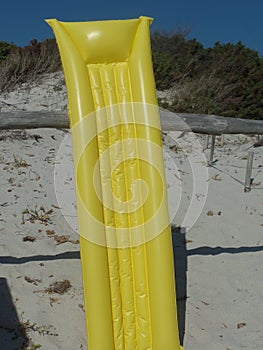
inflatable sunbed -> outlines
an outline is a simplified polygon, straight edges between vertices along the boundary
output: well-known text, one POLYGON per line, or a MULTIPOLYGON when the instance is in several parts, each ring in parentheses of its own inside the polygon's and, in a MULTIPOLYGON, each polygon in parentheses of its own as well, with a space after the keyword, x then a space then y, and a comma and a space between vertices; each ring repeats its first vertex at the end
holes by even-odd
POLYGON ((139 19, 85 22, 61 22, 54 19, 46 20, 54 32, 60 51, 68 93, 69 115, 73 146, 76 190, 85 307, 86 313, 88 345, 88 350, 183 350, 179 343, 172 244, 168 209, 159 113, 157 102, 151 54, 149 27, 152 19, 145 17, 139 19))

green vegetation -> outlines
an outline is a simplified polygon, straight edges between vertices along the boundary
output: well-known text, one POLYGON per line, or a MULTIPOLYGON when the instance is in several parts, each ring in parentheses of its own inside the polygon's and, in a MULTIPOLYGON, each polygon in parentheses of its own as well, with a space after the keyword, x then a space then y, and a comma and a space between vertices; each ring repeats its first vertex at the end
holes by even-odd
MULTIPOLYGON (((263 119, 263 58, 255 51, 246 47, 240 42, 233 44, 225 44, 215 43, 213 48, 205 48, 195 39, 187 39, 187 35, 181 31, 169 35, 158 32, 154 32, 151 37, 154 71, 157 89, 162 90, 171 89, 174 97, 172 101, 162 102, 165 107, 175 112, 215 114, 225 116, 258 119, 263 119)), ((13 89, 15 85, 35 79, 43 73, 54 72, 61 69, 60 58, 55 40, 49 39, 39 43, 34 38, 27 47, 20 48, 8 43, 0 42, 0 91, 13 89)))
POLYGON ((218 42, 211 48, 206 49, 199 43, 195 39, 187 40, 184 34, 176 33, 172 35, 167 35, 157 32, 152 35, 152 45, 154 69, 157 89, 161 90, 166 89, 170 89, 174 90, 174 100, 169 104, 164 105, 174 112, 196 113, 215 114, 224 116, 257 119, 263 119, 263 60, 256 51, 246 48, 240 41, 236 44, 221 44, 218 42))
POLYGON ((16 47, 14 44, 12 44, 2 41, 0 41, 0 62, 2 61, 8 56, 12 49, 16 47))

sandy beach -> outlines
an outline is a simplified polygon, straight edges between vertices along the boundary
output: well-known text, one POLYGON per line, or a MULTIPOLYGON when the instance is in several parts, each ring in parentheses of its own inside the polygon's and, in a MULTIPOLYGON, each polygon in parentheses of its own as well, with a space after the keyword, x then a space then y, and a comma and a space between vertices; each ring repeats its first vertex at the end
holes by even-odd
MULTIPOLYGON (((178 313, 180 334, 185 350, 229 350, 252 349, 259 350, 263 348, 263 290, 262 285, 263 263, 263 147, 253 148, 256 137, 252 135, 225 135, 224 139, 217 138, 213 166, 207 167, 210 149, 205 149, 206 140, 204 135, 193 135, 196 148, 187 134, 167 132, 163 136, 163 143, 170 213, 173 230, 172 235, 175 255, 178 313), (252 149, 254 156, 251 191, 244 193, 244 185, 247 156, 252 149)), ((65 350, 86 349, 86 332, 79 253, 78 235, 75 229, 76 217, 72 155, 69 130, 37 129, 32 130, 0 132, 0 221, 0 350, 24 349, 65 350), (62 180, 69 206, 59 197, 56 185, 57 166, 70 164, 62 180), (67 146, 61 149, 62 142, 67 146)), ((58 73, 47 77, 34 85, 24 85, 14 92, 0 95, 0 110, 65 110, 67 104, 62 75, 58 73)))

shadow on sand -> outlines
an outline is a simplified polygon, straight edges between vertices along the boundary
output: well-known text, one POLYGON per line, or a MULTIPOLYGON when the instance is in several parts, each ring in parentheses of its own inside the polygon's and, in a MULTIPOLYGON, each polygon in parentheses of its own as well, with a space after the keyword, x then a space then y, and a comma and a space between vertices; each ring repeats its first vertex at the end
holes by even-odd
MULTIPOLYGON (((187 290, 187 269, 188 271, 187 260, 188 256, 199 255, 203 256, 225 254, 230 254, 253 253, 263 251, 263 246, 231 247, 213 247, 205 246, 187 250, 186 245, 185 230, 182 228, 172 227, 172 237, 174 256, 176 287, 177 302, 178 322, 180 341, 183 344, 185 329, 187 290)), ((26 344, 28 340, 21 327, 16 312, 6 280, 5 278, 0 278, 0 350, 12 350, 15 348, 8 345, 8 339, 15 337, 15 340, 26 344), (6 338, 6 344, 2 343, 6 338)), ((54 255, 37 255, 25 257, 0 256, 0 264, 23 264, 31 262, 44 261, 54 261, 64 259, 80 259, 80 255, 79 251, 70 251, 54 255)), ((21 349, 23 348, 18 346, 17 349, 21 349)))
POLYGON ((29 343, 29 340, 27 336, 23 326, 20 322, 13 302, 9 287, 5 278, 0 277, 0 349, 3 350, 26 349, 29 343))
POLYGON ((185 331, 185 318, 186 310, 187 288, 187 253, 185 239, 185 234, 183 229, 181 228, 172 227, 172 238, 174 255, 175 275, 176 285, 177 307, 178 323, 180 343, 183 344, 184 337, 185 331))

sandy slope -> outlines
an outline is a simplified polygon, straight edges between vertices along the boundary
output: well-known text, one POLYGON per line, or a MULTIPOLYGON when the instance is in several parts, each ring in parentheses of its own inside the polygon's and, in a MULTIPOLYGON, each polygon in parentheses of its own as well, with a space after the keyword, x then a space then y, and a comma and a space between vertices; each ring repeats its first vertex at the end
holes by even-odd
MULTIPOLYGON (((262 147, 255 149, 252 190, 248 194, 243 191, 247 153, 251 148, 254 138, 240 135, 226 137, 224 146, 217 140, 214 167, 207 168, 206 161, 210 150, 203 151, 205 139, 199 134, 193 144, 187 135, 178 138, 178 134, 168 133, 164 138, 164 150, 171 218, 176 226, 181 225, 181 229, 173 230, 175 256, 180 334, 186 350, 229 350, 252 349, 259 350, 263 348, 263 290, 262 286, 263 266, 263 159, 262 147), (184 218, 192 202, 194 217, 184 218)), ((61 162, 63 167, 66 157, 72 165, 72 153, 69 146, 63 158, 58 151, 65 136, 70 138, 67 131, 46 129, 21 132, 5 132, 0 134, 0 284, 0 310, 4 310, 0 315, 0 350, 22 349, 22 342, 29 343, 28 349, 34 349, 33 344, 39 344, 43 350, 74 350, 86 348, 86 340, 78 240, 77 234, 70 225, 76 214, 74 203, 74 182, 70 171, 65 173, 64 183, 71 211, 66 219, 63 215, 55 193, 54 178, 55 164, 61 162), (23 333, 19 324, 25 325, 23 333)), ((66 96, 62 76, 58 74, 47 77, 33 86, 23 86, 13 93, 0 96, 1 110, 12 109, 66 109, 66 96)))

